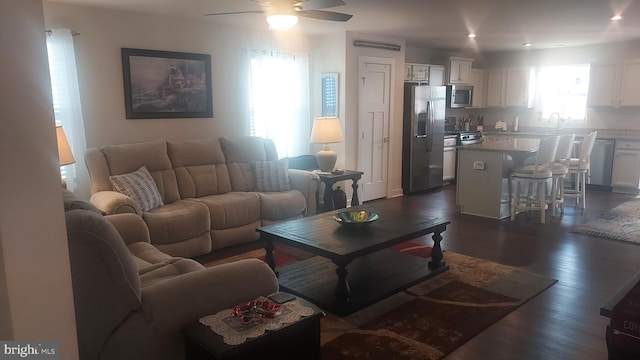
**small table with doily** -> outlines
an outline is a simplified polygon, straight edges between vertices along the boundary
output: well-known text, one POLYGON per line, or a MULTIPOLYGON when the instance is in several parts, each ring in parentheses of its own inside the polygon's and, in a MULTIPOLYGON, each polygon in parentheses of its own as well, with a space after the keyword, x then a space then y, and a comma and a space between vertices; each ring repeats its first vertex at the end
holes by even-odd
MULTIPOLYGON (((312 303, 300 298, 283 304, 275 317, 256 322, 249 321, 242 321, 232 316, 237 309, 227 309, 215 314, 209 315, 183 327, 182 332, 185 338, 186 354, 186 359, 253 359, 262 358, 268 354, 279 359, 320 359, 320 319, 324 316, 324 312, 312 303)), ((260 298, 255 301, 267 300, 260 298)))

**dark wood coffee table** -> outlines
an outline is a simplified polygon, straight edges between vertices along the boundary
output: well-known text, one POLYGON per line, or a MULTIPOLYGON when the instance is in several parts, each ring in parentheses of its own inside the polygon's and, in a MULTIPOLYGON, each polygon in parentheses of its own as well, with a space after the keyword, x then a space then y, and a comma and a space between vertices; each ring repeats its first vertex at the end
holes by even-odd
POLYGON ((266 261, 278 275, 281 289, 304 298, 337 315, 343 316, 354 312, 448 269, 443 257, 440 243, 449 221, 394 209, 379 209, 365 205, 349 208, 350 211, 363 210, 378 212, 380 219, 367 225, 342 225, 333 220, 332 215, 344 210, 337 210, 308 217, 261 227, 258 231, 265 242, 266 261), (431 233, 434 242, 430 260, 392 250, 388 247, 431 233), (280 242, 309 252, 317 256, 276 269, 276 264, 273 256, 274 242, 280 242))

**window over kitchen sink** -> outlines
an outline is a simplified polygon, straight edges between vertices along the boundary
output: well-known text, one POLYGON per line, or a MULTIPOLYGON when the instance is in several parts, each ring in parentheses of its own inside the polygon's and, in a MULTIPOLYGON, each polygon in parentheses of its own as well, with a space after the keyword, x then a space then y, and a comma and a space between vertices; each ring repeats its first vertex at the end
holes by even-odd
POLYGON ((574 65, 544 66, 538 68, 536 89, 535 106, 540 115, 540 121, 545 122, 552 122, 557 126, 563 125, 554 123, 561 120, 563 123, 580 122, 586 122, 586 111, 589 82, 590 64, 572 64, 574 65))

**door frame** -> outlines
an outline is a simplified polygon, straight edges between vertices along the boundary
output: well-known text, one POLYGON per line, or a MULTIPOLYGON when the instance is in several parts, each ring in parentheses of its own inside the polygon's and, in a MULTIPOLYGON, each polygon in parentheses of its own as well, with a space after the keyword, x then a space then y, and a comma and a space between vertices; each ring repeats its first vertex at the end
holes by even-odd
MULTIPOLYGON (((393 116, 395 108, 394 103, 395 99, 396 65, 396 59, 383 57, 360 55, 358 58, 358 76, 357 81, 360 81, 360 67, 365 63, 377 63, 390 66, 390 70, 387 123, 384 125, 386 136, 382 136, 389 139, 386 143, 386 150, 384 154, 386 162, 386 184, 385 197, 388 198, 393 196, 392 181, 390 181, 392 169, 391 162, 393 151, 392 146, 394 143, 393 139, 397 136, 400 136, 398 145, 401 147, 401 138, 402 134, 398 135, 394 129, 394 125, 393 116)), ((358 102, 356 140, 357 157, 356 158, 356 166, 360 161, 360 132, 361 126, 360 122, 361 114, 359 83, 357 89, 358 102)), ((361 187, 362 194, 361 198, 365 200, 364 193, 361 187)))

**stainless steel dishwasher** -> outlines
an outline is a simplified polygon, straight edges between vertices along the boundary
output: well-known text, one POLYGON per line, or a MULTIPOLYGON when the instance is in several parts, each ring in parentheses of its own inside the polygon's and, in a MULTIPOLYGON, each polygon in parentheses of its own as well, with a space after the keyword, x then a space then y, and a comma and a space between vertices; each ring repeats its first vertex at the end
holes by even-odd
POLYGON ((615 144, 615 140, 609 139, 596 139, 591 153, 590 162, 590 176, 587 182, 593 188, 600 188, 602 190, 612 191, 611 183, 615 144))

